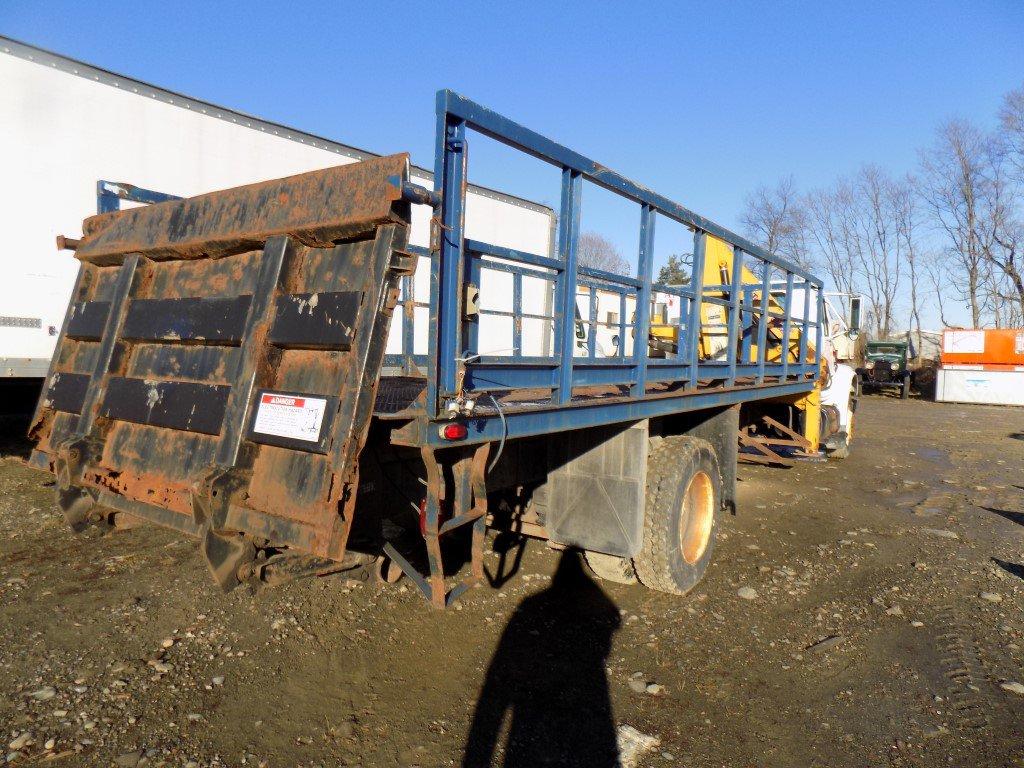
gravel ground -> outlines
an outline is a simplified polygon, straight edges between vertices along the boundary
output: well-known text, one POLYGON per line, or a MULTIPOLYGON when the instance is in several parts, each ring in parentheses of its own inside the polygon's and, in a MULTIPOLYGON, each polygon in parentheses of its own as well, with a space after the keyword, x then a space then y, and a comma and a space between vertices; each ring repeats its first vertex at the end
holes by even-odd
POLYGON ((615 733, 627 725, 659 741, 639 760, 642 766, 1024 766, 1024 475, 1024 411, 871 397, 862 399, 855 452, 847 461, 779 469, 741 466, 739 514, 723 521, 715 562, 699 588, 684 599, 590 579, 573 558, 530 541, 523 550, 487 556, 495 582, 472 591, 454 610, 433 612, 405 582, 381 589, 366 574, 347 574, 222 595, 213 587, 192 542, 153 528, 75 536, 60 522, 47 476, 23 466, 26 445, 15 436, 3 441, 0 465, 0 721, 5 759, 14 765, 223 766, 440 766, 477 765, 613 765, 615 733))

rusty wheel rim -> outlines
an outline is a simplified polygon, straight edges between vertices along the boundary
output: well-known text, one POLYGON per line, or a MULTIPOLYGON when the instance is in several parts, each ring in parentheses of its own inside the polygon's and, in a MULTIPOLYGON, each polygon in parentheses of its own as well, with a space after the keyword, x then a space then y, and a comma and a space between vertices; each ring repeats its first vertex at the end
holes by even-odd
POLYGON ((691 479, 684 493, 680 523, 680 541, 682 556, 687 563, 694 564, 703 556, 709 544, 714 521, 714 488, 710 477, 705 472, 698 472, 691 479))

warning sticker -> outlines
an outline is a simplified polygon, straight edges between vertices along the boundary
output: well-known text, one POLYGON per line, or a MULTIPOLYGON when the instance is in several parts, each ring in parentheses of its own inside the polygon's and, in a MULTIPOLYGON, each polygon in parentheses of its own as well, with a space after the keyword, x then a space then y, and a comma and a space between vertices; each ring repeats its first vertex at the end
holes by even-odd
POLYGON ((322 398, 274 393, 263 393, 259 401, 252 432, 318 443, 328 401, 322 398))

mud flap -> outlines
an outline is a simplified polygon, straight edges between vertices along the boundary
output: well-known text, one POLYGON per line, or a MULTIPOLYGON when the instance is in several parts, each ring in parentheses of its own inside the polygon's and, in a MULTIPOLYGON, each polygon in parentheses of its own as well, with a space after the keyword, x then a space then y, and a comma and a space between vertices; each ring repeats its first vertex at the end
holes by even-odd
POLYGON ((623 557, 632 557, 639 551, 642 543, 648 433, 648 421, 566 432, 549 442, 549 460, 551 468, 546 484, 535 491, 534 502, 552 541, 587 550, 623 557))

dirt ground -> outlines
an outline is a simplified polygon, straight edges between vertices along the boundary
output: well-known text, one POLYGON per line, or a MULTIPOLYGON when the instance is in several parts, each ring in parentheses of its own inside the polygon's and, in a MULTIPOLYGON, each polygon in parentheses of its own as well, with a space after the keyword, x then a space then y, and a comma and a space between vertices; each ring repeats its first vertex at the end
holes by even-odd
MULTIPOLYGON (((847 461, 780 469, 742 466, 738 515, 723 519, 715 562, 698 590, 682 598, 589 579, 574 559, 534 542, 504 558, 509 579, 473 590, 454 610, 434 612, 403 582, 386 589, 345 574, 223 595, 214 588, 190 540, 152 528, 75 536, 60 522, 47 476, 23 466, 24 442, 9 438, 0 468, 0 720, 6 760, 16 765, 333 766, 565 765, 612 766, 615 730, 625 724, 661 740, 642 766, 1024 766, 1024 686, 1024 620, 1024 410, 940 404, 875 396, 862 398, 855 449, 847 461)), ((487 567, 493 576, 502 563, 491 553, 487 567)))

